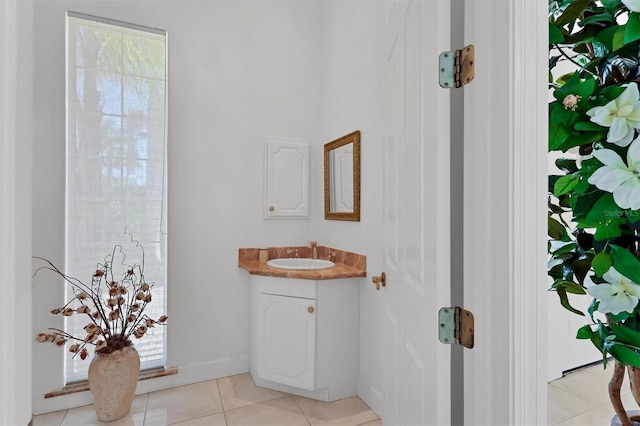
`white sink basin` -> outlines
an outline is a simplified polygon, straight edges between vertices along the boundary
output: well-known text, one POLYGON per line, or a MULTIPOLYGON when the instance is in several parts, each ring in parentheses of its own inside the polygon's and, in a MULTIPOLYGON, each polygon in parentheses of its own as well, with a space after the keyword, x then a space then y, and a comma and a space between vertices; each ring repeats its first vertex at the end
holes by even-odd
POLYGON ((326 269, 334 267, 335 263, 329 260, 306 258, 280 258, 276 259, 267 260, 267 265, 275 268, 293 270, 315 270, 326 269))

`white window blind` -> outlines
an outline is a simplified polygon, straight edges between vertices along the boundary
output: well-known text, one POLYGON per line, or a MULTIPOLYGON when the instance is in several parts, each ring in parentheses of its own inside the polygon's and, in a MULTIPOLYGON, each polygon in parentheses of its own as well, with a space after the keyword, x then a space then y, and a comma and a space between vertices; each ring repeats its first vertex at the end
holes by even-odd
MULTIPOLYGON (((148 282, 153 282, 152 301, 144 312, 156 319, 166 312, 165 296, 166 284, 166 138, 167 96, 166 89, 167 47, 166 32, 69 12, 67 16, 67 78, 66 249, 66 273, 88 283, 97 263, 103 261, 114 245, 128 242, 130 233, 144 248, 144 273, 148 282)), ((163 366, 165 359, 165 328, 157 326, 141 339, 133 339, 134 346, 140 354, 142 369, 163 366)), ((89 361, 65 356, 65 383, 86 379, 89 361)), ((81 315, 67 316, 66 331, 76 336, 84 336, 82 329, 87 322, 81 315)), ((127 264, 143 262, 142 253, 135 243, 123 244, 127 264)))

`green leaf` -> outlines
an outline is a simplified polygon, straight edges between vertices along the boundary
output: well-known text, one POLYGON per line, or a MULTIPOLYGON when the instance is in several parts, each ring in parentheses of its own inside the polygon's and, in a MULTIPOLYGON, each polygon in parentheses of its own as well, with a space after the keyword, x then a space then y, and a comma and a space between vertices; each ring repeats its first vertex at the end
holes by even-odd
MULTIPOLYGON (((574 189, 574 194, 581 195, 579 196, 585 195, 591 186, 588 181, 588 177, 584 177, 584 178, 580 180, 578 184, 574 189)), ((563 197, 567 197, 566 195, 563 197)))
POLYGON ((569 109, 565 109, 564 106, 559 103, 551 107, 549 121, 550 125, 556 126, 561 125, 568 129, 572 128, 577 123, 580 118, 579 112, 572 111, 569 109))
POLYGON ((555 44, 560 43, 564 41, 564 36, 559 28, 551 23, 549 23, 549 43, 551 44, 555 44))
POLYGON ((575 21, 589 6, 592 0, 575 0, 565 9, 561 16, 557 19, 555 23, 559 26, 563 26, 568 23, 575 21))
POLYGON ((577 247, 577 243, 569 243, 556 250, 552 253, 555 257, 559 257, 564 254, 573 252, 577 247))
POLYGON ((611 50, 615 51, 621 48, 625 45, 624 40, 625 30, 622 26, 617 28, 619 29, 615 32, 613 37, 611 50))
MULTIPOLYGON (((582 80, 579 73, 575 72, 571 76, 564 85, 554 91, 554 97, 560 102, 562 102, 566 96, 572 94, 581 96, 585 100, 592 95, 596 87, 596 82, 594 78, 590 76, 582 80)), ((573 111, 566 110, 562 104, 558 104, 562 110, 570 113, 573 111)), ((557 108, 552 109, 552 116, 558 114, 557 108)))
POLYGON ((611 323, 610 326, 613 333, 616 337, 615 341, 622 343, 631 345, 636 347, 640 347, 640 332, 634 330, 626 326, 613 323, 611 323))
POLYGON ((564 143, 568 138, 570 134, 569 130, 562 125, 558 125, 554 126, 550 124, 549 127, 549 143, 548 150, 553 151, 558 150, 564 143))
POLYGON ((557 180, 554 186, 554 196, 560 196, 566 194, 570 192, 578 185, 579 181, 579 173, 572 173, 572 174, 564 176, 557 180))
POLYGON ((549 217, 548 220, 548 236, 552 239, 562 241, 568 239, 568 234, 564 225, 563 226, 560 222, 553 218, 549 217))
POLYGON ((578 166, 577 168, 576 160, 573 158, 567 158, 561 157, 563 158, 557 158, 555 161, 555 166, 566 173, 573 173, 578 171, 578 166))
POLYGON ((595 322, 594 315, 594 314, 597 310, 599 305, 599 301, 598 300, 594 298, 591 303, 587 310, 590 316, 592 322, 595 322))
POLYGON ((625 26, 624 41, 624 45, 640 39, 640 14, 633 12, 629 14, 628 20, 625 26))
POLYGON ((579 95, 584 99, 586 99, 593 94, 596 87, 596 80, 592 77, 588 77, 576 88, 574 94, 579 95))
MULTIPOLYGON (((572 202, 570 206, 575 216, 582 216, 586 218, 586 215, 592 210, 593 206, 603 195, 602 191, 593 191, 583 195, 571 198, 572 202)), ((583 163, 583 170, 584 168, 584 161, 583 163)))
POLYGON ((608 222, 602 226, 598 226, 594 235, 594 240, 602 242, 614 239, 622 235, 622 230, 621 230, 618 222, 608 222))
POLYGON ((626 214, 627 219, 633 224, 638 223, 636 222, 640 221, 640 210, 628 210, 626 214))
POLYGON ((627 250, 614 244, 610 244, 610 253, 613 266, 618 272, 636 283, 640 283, 640 261, 631 253, 627 250))
POLYGON ((572 281, 562 280, 558 280, 553 284, 552 288, 557 290, 557 288, 562 287, 567 291, 567 293, 582 295, 586 294, 585 289, 580 285, 572 281))
POLYGON ((594 332, 589 325, 585 325, 578 330, 576 337, 578 339, 586 339, 590 340, 595 333, 594 332))
POLYGON ((571 268, 573 271, 575 276, 581 285, 583 284, 586 276, 590 271, 591 267, 591 262, 592 258, 586 258, 584 259, 576 260, 571 263, 571 268))
POLYGON ((594 142, 602 140, 605 133, 595 132, 581 132, 577 134, 571 134, 556 148, 564 152, 565 152, 571 148, 583 145, 589 145, 594 142))
POLYGON ((606 192, 593 206, 587 216, 587 221, 595 226, 601 224, 608 223, 615 219, 618 219, 624 216, 624 212, 615 202, 613 198, 613 194, 606 192))
POLYGON ((608 24, 614 22, 611 12, 605 12, 599 14, 593 15, 585 19, 580 20, 579 25, 583 27, 587 26, 587 25, 595 23, 599 24, 604 23, 608 24))
POLYGON ((624 26, 620 26, 616 25, 605 29, 601 31, 596 35, 595 39, 604 46, 607 50, 611 51, 616 50, 623 45, 625 31, 624 26))
POLYGON ((640 367, 640 354, 634 350, 623 345, 615 342, 609 342, 604 344, 605 350, 611 354, 614 358, 623 364, 631 366, 640 367))
POLYGON ((608 253, 602 251, 596 255, 592 260, 592 267, 594 271, 598 277, 602 277, 604 273, 606 273, 612 265, 612 260, 608 253))
POLYGON ((576 130, 583 131, 593 131, 606 132, 607 130, 601 126, 595 123, 588 121, 579 121, 574 125, 574 129, 576 130))
POLYGON ((560 299, 560 302, 563 307, 568 310, 574 313, 579 315, 584 316, 584 313, 572 307, 569 302, 568 298, 567 293, 564 287, 560 286, 556 289, 556 291, 560 299))
POLYGON ((609 11, 611 12, 615 10, 616 8, 620 6, 621 2, 621 0, 601 0, 602 5, 609 11))

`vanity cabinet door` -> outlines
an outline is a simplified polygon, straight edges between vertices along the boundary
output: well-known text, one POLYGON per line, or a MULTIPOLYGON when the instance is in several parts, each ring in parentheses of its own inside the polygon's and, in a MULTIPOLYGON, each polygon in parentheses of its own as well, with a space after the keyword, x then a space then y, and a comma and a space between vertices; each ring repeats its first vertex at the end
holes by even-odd
POLYGON ((266 294, 260 294, 259 323, 259 343, 258 376, 262 379, 310 390, 315 390, 316 342, 316 301, 312 299, 299 298, 266 294))

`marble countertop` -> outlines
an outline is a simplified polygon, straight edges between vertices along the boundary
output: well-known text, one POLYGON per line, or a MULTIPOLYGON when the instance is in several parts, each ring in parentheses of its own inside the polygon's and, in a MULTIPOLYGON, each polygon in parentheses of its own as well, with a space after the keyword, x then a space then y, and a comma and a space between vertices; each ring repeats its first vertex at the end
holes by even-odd
MULTIPOLYGON (((323 246, 317 246, 318 259, 327 259, 331 252, 335 260, 335 266, 331 268, 318 270, 290 270, 271 267, 267 265, 266 260, 260 260, 260 248, 240 248, 238 266, 246 270, 251 274, 256 275, 290 278, 318 280, 322 280, 342 278, 349 278, 366 277, 366 256, 323 246)), ((292 257, 286 251, 297 251, 300 258, 311 258, 311 249, 305 246, 291 247, 268 247, 268 259, 292 257)))

